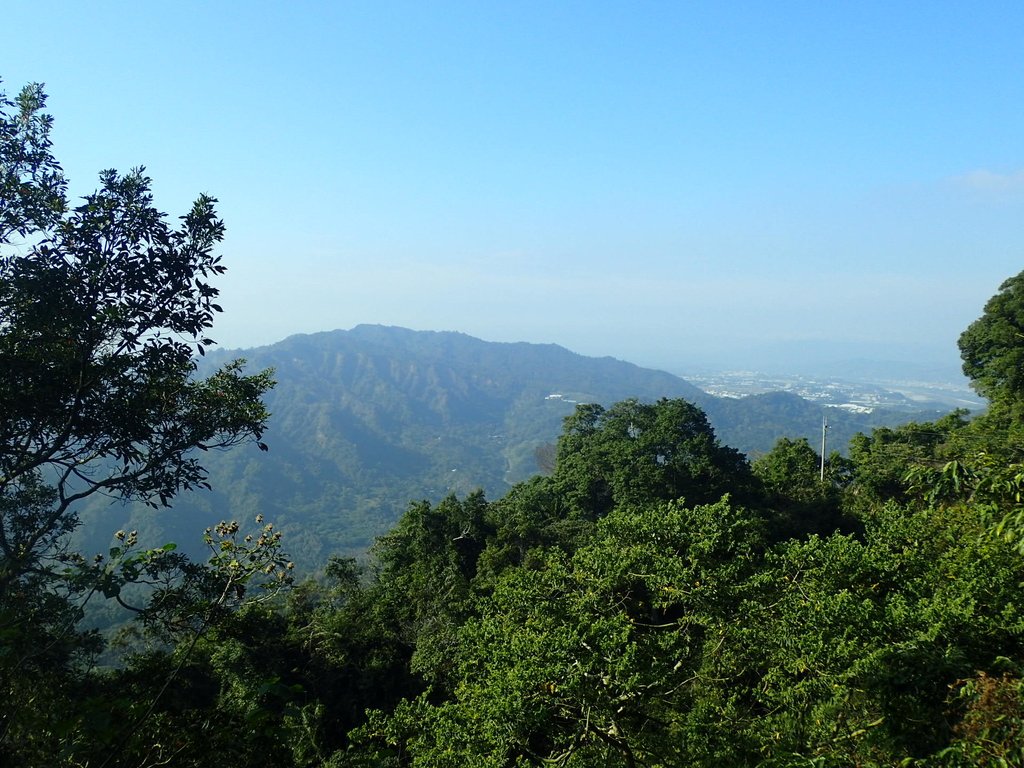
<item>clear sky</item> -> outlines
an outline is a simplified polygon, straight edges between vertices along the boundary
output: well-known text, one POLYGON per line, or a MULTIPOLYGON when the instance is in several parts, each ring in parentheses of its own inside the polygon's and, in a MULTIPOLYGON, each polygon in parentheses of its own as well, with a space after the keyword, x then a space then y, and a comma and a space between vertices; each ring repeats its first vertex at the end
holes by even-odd
POLYGON ((4 9, 0 75, 9 94, 28 81, 45 82, 56 121, 55 148, 79 195, 91 190, 100 168, 148 167, 159 207, 177 217, 200 191, 215 195, 228 228, 217 341, 231 347, 262 345, 289 335, 373 323, 464 332, 493 341, 556 342, 581 353, 617 357, 682 373, 695 365, 747 367, 811 352, 956 363, 956 339, 1004 279, 1024 269, 1024 2, 423 2, 62 2, 9 0, 4 9))

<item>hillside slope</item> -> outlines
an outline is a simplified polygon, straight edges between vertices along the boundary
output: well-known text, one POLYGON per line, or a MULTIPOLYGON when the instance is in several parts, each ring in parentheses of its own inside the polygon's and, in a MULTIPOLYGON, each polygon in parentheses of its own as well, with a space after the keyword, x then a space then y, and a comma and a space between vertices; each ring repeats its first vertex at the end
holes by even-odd
MULTIPOLYGON (((437 500, 451 493, 463 495, 481 487, 493 498, 538 471, 536 449, 554 441, 577 403, 595 402, 607 405, 623 399, 687 398, 705 409, 722 442, 752 453, 767 451, 779 436, 808 436, 815 446, 821 423, 822 406, 782 393, 732 400, 714 398, 676 376, 610 358, 587 358, 555 345, 486 342, 455 332, 424 332, 365 324, 350 330, 294 336, 269 346, 246 350, 222 350, 207 357, 204 368, 243 356, 252 370, 273 367, 278 384, 266 400, 272 414, 268 455, 247 447, 207 457, 214 491, 179 497, 173 510, 154 511, 94 504, 84 516, 83 536, 92 549, 104 550, 111 530, 136 527, 152 542, 175 541, 187 547, 206 526, 221 519, 250 519, 258 512, 284 529, 290 550, 302 565, 319 565, 331 554, 359 555, 397 520, 412 499, 437 500)), ((852 434, 878 424, 909 420, 909 414, 854 414, 834 412, 831 446, 843 446, 852 434)))

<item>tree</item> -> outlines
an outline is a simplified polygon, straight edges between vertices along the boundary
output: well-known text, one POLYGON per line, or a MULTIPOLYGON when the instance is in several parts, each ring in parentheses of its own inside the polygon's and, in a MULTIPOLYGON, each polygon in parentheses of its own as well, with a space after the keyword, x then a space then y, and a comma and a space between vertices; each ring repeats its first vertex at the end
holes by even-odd
POLYGON ((849 527, 850 522, 843 519, 841 508, 841 490, 837 482, 844 480, 840 475, 846 461, 836 454, 829 458, 825 482, 821 480, 821 459, 805 438, 798 439, 780 438, 770 452, 759 458, 752 465, 753 474, 762 482, 767 504, 772 511, 772 526, 779 538, 798 537, 814 533, 825 534, 849 527))
POLYGON ((687 710, 706 683, 701 668, 720 647, 724 623, 734 623, 735 586, 757 561, 759 521, 722 500, 714 505, 688 508, 677 502, 652 503, 645 509, 618 507, 597 523, 594 540, 571 555, 553 547, 537 565, 510 568, 501 575, 492 594, 479 600, 477 613, 460 625, 448 650, 459 684, 442 700, 436 687, 415 699, 401 702, 392 714, 371 713, 369 725, 356 733, 367 753, 366 765, 389 765, 388 759, 400 753, 402 765, 541 765, 592 766, 695 765, 707 733, 687 733, 687 710))
MULTIPOLYGON (((196 358, 214 343, 207 335, 219 306, 210 280, 226 271, 214 249, 225 233, 211 197, 202 194, 176 227, 153 205, 149 179, 141 168, 123 175, 111 170, 100 173, 100 188, 69 209, 63 172, 51 152, 50 128, 42 86, 30 84, 13 102, 0 93, 0 639, 0 689, 13 706, 0 706, 0 761, 45 762, 46 744, 61 743, 58 732, 37 726, 32 717, 60 719, 58 700, 65 701, 81 678, 66 678, 81 655, 97 647, 75 631, 83 600, 96 593, 118 598, 125 582, 192 573, 177 584, 167 582, 153 594, 180 613, 188 600, 206 625, 212 603, 227 604, 245 584, 239 574, 279 565, 280 556, 257 546, 248 557, 226 540, 218 543, 212 570, 192 569, 168 548, 135 553, 131 536, 122 532, 109 560, 88 560, 69 546, 69 535, 78 526, 77 503, 95 494, 167 507, 179 491, 210 486, 197 452, 253 441, 259 445, 268 415, 260 398, 273 384, 269 372, 244 375, 241 361, 230 362, 205 379, 198 378, 196 358), (21 749, 29 733, 42 745, 34 757, 21 749), (218 568, 234 575, 218 582, 218 568)), ((229 524, 222 535, 235 535, 229 524)))
POLYGON ((1012 405, 1024 402, 1024 271, 1003 282, 995 295, 986 304, 982 316, 968 327, 959 338, 963 369, 976 391, 995 405, 1012 405))
POLYGON ((51 154, 49 134, 53 119, 42 111, 47 99, 41 85, 33 84, 24 87, 13 103, 0 91, 0 243, 7 244, 11 236, 15 234, 23 238, 33 231, 44 229, 56 222, 66 208, 66 182, 60 167, 51 154), (16 114, 10 111, 12 107, 17 107, 16 114))
POLYGON ((846 512, 861 516, 889 500, 905 503, 920 495, 908 477, 915 467, 940 467, 951 458, 962 455, 964 432, 969 425, 965 418, 966 411, 957 410, 933 422, 912 422, 893 428, 882 427, 874 429, 870 435, 858 434, 850 441, 849 454, 854 476, 847 489, 846 512))
POLYGON ((380 571, 374 592, 380 611, 387 613, 410 650, 416 649, 410 664, 417 671, 429 670, 429 675, 437 681, 445 677, 447 646, 454 630, 472 610, 473 596, 472 583, 477 571, 478 561, 491 531, 486 518, 489 505, 482 492, 476 491, 460 501, 453 495, 432 506, 427 500, 412 504, 392 531, 379 539, 373 551, 379 562, 380 571))
POLYGON ((752 478, 746 459, 739 451, 720 445, 704 413, 696 406, 682 399, 663 399, 653 405, 627 399, 607 409, 595 404, 582 405, 568 418, 558 444, 554 482, 574 508, 593 519, 601 517, 617 505, 683 498, 692 503, 714 502, 727 492, 744 501, 751 490, 752 478))
POLYGON ((214 303, 219 291, 207 281, 226 271, 213 251, 225 232, 210 197, 202 195, 175 229, 152 204, 149 179, 140 168, 124 175, 104 170, 99 190, 85 198, 83 204, 66 213, 59 166, 49 153, 50 117, 38 113, 45 101, 37 85, 23 90, 18 114, 8 114, 9 101, 0 100, 0 134, 3 138, 0 171, 5 196, 0 233, 0 429, 0 592, 21 576, 40 568, 76 523, 74 504, 94 493, 166 506, 178 491, 206 486, 206 472, 193 451, 225 447, 261 437, 268 415, 259 397, 272 385, 269 372, 245 376, 236 360, 206 379, 196 379, 195 353, 214 343, 206 335, 220 306, 214 303))

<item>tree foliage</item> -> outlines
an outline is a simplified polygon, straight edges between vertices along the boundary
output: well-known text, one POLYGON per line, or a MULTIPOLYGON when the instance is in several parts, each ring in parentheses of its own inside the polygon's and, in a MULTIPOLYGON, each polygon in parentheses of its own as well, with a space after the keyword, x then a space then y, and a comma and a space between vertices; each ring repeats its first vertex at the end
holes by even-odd
POLYGON ((570 504, 584 514, 597 519, 615 507, 653 499, 670 500, 682 498, 695 503, 715 501, 727 492, 740 497, 747 495, 750 481, 749 467, 742 453, 719 444, 705 414, 695 405, 682 399, 666 400, 651 404, 628 399, 607 409, 597 404, 581 405, 567 421, 558 443, 554 481, 570 504))
POLYGON ((57 755, 73 763, 76 749, 95 749, 106 728, 90 728, 104 706, 91 706, 81 665, 100 647, 96 634, 77 630, 83 604, 97 595, 130 605, 123 590, 129 584, 147 584, 150 590, 145 606, 131 606, 169 638, 198 636, 220 610, 235 604, 261 579, 285 573, 274 536, 236 543, 237 526, 227 523, 206 535, 214 549, 210 563, 196 565, 170 547, 139 551, 133 533, 119 532, 108 556, 89 558, 72 548, 69 537, 78 525, 78 502, 95 495, 168 507, 177 493, 209 485, 198 452, 261 440, 268 415, 260 398, 273 383, 268 372, 246 376, 240 360, 224 366, 206 379, 197 378, 195 355, 214 343, 207 335, 220 308, 212 281, 225 271, 215 250, 225 231, 211 197, 202 195, 175 226, 153 205, 149 179, 141 168, 126 174, 102 171, 98 189, 72 208, 66 199, 66 180, 51 150, 51 121, 41 86, 30 85, 13 102, 0 94, 0 383, 0 681, 6 703, 0 707, 0 752, 10 764, 54 764, 57 755))
POLYGON ((243 375, 240 362, 229 364, 204 381, 196 378, 195 353, 213 343, 206 335, 220 306, 214 302, 219 291, 208 282, 225 270, 213 250, 223 236, 223 223, 217 218, 212 197, 201 196, 176 228, 153 206, 149 180, 140 168, 124 176, 108 170, 100 175, 100 188, 72 210, 66 212, 59 167, 49 154, 49 117, 39 114, 44 100, 38 87, 27 87, 19 99, 20 113, 0 112, 4 146, 11 151, 1 158, 5 188, 18 190, 4 211, 7 233, 0 242, 0 367, 6 373, 0 384, 0 494, 7 509, 0 530, 1 573, 6 582, 40 566, 75 523, 74 504, 97 492, 116 499, 137 499, 166 506, 177 492, 204 486, 207 477, 195 451, 229 446, 261 437, 268 416, 259 398, 272 385, 268 374, 243 375))
POLYGON ((0 243, 8 244, 14 236, 24 238, 34 232, 45 230, 58 221, 66 207, 66 181, 59 165, 51 153, 50 132, 53 118, 45 112, 46 95, 41 84, 32 84, 24 87, 13 101, 0 91, 0 243))
POLYGON ((849 462, 836 453, 829 457, 823 474, 821 458, 810 446, 806 439, 780 438, 771 451, 757 459, 752 466, 753 473, 761 483, 776 535, 784 539, 811 534, 828 534, 838 530, 849 531, 856 527, 853 521, 843 515, 841 501, 842 491, 848 481, 849 462))
POLYGON ((982 316, 968 327, 959 338, 964 373, 971 381, 975 389, 994 404, 1005 405, 1018 405, 1024 401, 1024 271, 1002 282, 998 291, 986 304, 982 316))

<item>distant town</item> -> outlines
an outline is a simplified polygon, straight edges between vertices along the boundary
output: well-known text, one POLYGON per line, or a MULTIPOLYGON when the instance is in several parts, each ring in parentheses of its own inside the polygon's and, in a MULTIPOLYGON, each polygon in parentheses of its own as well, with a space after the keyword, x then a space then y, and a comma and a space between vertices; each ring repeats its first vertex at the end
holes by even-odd
POLYGON ((736 398, 776 391, 791 392, 809 400, 856 412, 869 413, 878 408, 915 410, 927 408, 948 409, 964 408, 975 412, 983 408, 985 404, 965 383, 906 380, 875 382, 796 375, 765 374, 751 371, 727 371, 712 373, 682 374, 686 380, 715 396, 736 398))

